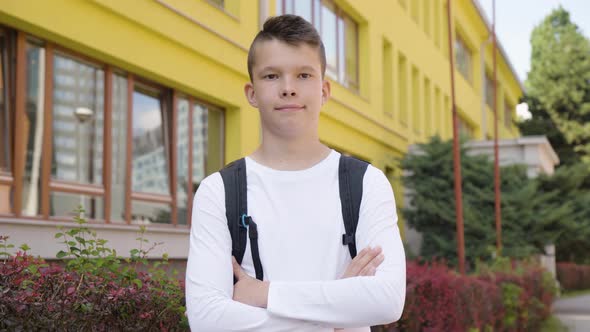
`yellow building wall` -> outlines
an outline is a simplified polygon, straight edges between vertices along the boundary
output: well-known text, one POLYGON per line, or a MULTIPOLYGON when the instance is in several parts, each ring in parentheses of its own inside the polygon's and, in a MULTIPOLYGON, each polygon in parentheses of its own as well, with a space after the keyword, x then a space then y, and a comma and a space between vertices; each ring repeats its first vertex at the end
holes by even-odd
MULTIPOLYGON (((225 12, 205 0, 55 0, 49 1, 3 0, 0 9, 0 23, 31 34, 106 63, 226 108, 226 162, 252 152, 260 142, 260 131, 257 111, 249 106, 243 94, 243 85, 248 79, 246 64, 247 50, 264 17, 276 14, 276 0, 227 0, 232 5, 225 12)), ((451 84, 449 66, 446 0, 353 1, 349 0, 333 1, 359 24, 359 91, 352 91, 333 81, 333 97, 321 112, 320 137, 326 144, 363 158, 384 170, 389 169, 399 206, 403 205, 399 177, 398 161, 412 144, 426 141, 430 135, 439 134, 446 139, 451 138, 451 84), (388 78, 383 75, 391 75, 387 92, 383 84, 388 78), (384 73, 384 62, 391 69, 384 73)), ((490 43, 483 43, 489 36, 488 29, 472 0, 455 0, 453 4, 451 28, 454 37, 459 32, 472 51, 472 80, 468 81, 456 70, 456 103, 461 116, 473 129, 474 139, 485 139, 484 130, 492 136, 493 112, 482 101, 483 95, 481 59, 482 51, 487 69, 492 69, 492 52, 490 43)), ((503 55, 498 52, 498 101, 500 138, 519 136, 518 129, 503 126, 504 97, 514 107, 523 93, 521 85, 503 55)))

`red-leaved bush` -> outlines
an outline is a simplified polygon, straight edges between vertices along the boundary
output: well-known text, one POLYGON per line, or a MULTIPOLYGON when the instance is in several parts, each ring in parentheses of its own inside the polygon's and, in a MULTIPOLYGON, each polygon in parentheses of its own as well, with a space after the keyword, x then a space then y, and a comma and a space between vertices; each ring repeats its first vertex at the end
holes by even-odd
POLYGON ((556 269, 558 281, 560 282, 561 287, 565 290, 579 290, 590 289, 590 265, 580 265, 573 263, 557 263, 556 269))
POLYGON ((509 271, 501 272, 488 271, 477 275, 461 276, 450 270, 446 265, 436 262, 424 264, 407 262, 407 291, 405 307, 402 317, 396 326, 403 331, 467 331, 473 328, 483 331, 489 330, 498 331, 524 331, 537 330, 544 319, 548 317, 555 292, 554 282, 549 274, 539 267, 528 265, 513 268, 509 271))
POLYGON ((113 273, 99 276, 87 272, 83 273, 68 271, 57 265, 48 265, 44 261, 20 252, 0 262, 0 330, 33 331, 169 331, 188 330, 184 314, 184 295, 182 282, 169 278, 152 278, 148 273, 138 272, 133 280, 122 279, 113 273))

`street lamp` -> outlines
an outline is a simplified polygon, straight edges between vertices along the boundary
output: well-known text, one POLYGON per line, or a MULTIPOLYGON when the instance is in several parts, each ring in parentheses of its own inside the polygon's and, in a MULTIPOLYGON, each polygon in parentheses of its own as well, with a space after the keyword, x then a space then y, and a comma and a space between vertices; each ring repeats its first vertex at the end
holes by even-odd
MULTIPOLYGON (((77 129, 77 133, 78 143, 77 142, 78 150, 78 157, 77 178, 81 183, 82 177, 82 153, 83 155, 82 146, 82 136, 81 128, 84 123, 90 119, 94 115, 94 111, 88 108, 84 107, 77 107, 74 112, 74 114, 78 121, 77 129)), ((83 195, 80 195, 80 205, 83 206, 83 195)))

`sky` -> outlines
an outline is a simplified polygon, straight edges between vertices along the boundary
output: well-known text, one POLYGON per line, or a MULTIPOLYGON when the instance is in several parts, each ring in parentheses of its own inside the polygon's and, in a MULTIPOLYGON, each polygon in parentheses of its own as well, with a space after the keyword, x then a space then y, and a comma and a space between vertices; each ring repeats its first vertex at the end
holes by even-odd
MULTIPOLYGON (((510 61, 520 80, 524 83, 527 74, 530 69, 530 58, 531 52, 530 37, 533 30, 552 10, 560 5, 570 13, 570 18, 581 30, 586 37, 590 39, 590 0, 496 0, 496 35, 508 56, 510 61)), ((477 0, 484 10, 490 24, 492 21, 492 0, 477 0)))

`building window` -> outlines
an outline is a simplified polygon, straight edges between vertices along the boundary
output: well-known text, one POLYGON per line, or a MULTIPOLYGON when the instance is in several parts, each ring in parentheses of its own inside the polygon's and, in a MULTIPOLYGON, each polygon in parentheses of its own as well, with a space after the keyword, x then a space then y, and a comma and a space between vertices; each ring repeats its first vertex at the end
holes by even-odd
POLYGON ((329 77, 349 88, 355 90, 359 89, 358 66, 358 24, 349 16, 330 0, 277 0, 278 13, 299 15, 312 22, 320 34, 326 50, 326 72, 329 77))
POLYGON ((12 149, 11 151, 13 132, 13 107, 10 102, 14 91, 13 79, 14 75, 14 46, 14 35, 0 28, 0 214, 6 214, 11 213, 12 209, 11 199, 12 171, 12 149))
MULTIPOLYGON (((34 216, 39 214, 40 200, 39 200, 41 185, 40 179, 41 171, 41 161, 43 137, 43 124, 45 112, 44 107, 45 79, 45 49, 43 46, 33 42, 27 42, 26 47, 26 81, 25 114, 25 132, 19 134, 24 136, 26 144, 25 161, 25 167, 22 180, 22 215, 29 216, 34 216)), ((74 164, 75 160, 67 160, 67 162, 74 164)), ((64 127, 68 126, 64 123, 64 127)))
POLYGON ((420 86, 420 80, 418 68, 412 65, 412 93, 411 91, 412 99, 412 119, 414 132, 419 135, 422 131, 421 116, 421 95, 422 97, 420 86))
MULTIPOLYGON (((51 136, 53 141, 51 169, 51 180, 66 182, 74 182, 80 185, 94 185, 102 188, 103 184, 104 99, 104 70, 97 66, 64 54, 55 54, 53 58, 53 96, 52 131, 51 136)), ((67 194, 62 192, 52 191, 50 202, 50 215, 57 216, 68 216, 78 204, 84 206, 88 217, 94 219, 103 219, 103 196, 94 196, 67 194)))
POLYGON ((199 102, 195 102, 184 97, 177 100, 177 151, 178 169, 177 173, 178 179, 177 194, 178 224, 187 224, 189 218, 190 207, 192 203, 192 195, 197 189, 202 180, 208 175, 218 170, 223 166, 222 149, 223 140, 221 128, 223 128, 223 115, 222 110, 216 107, 199 102), (192 164, 192 168, 188 167, 192 164))
POLYGON ((239 11, 240 1, 238 0, 231 0, 227 1, 223 0, 205 0, 209 3, 223 11, 236 19, 239 15, 239 11))
POLYGON ((513 114, 512 110, 513 108, 508 101, 509 100, 505 100, 504 105, 504 124, 507 129, 511 129, 513 124, 512 119, 512 114, 513 114))
POLYGON ((485 75, 485 83, 484 87, 485 91, 485 99, 486 103, 490 108, 493 112, 494 102, 494 81, 492 77, 486 72, 485 75))
POLYGON ((457 119, 458 121, 458 131, 460 136, 464 136, 470 139, 474 137, 474 134, 473 129, 469 123, 460 116, 459 115, 457 119))
POLYGON ((3 138, 0 142, 0 214, 14 213, 18 217, 42 217, 57 220, 70 219, 72 214, 81 204, 88 219, 110 223, 131 224, 162 223, 176 225, 188 225, 193 192, 204 177, 218 170, 224 164, 224 113, 222 109, 199 101, 189 96, 180 98, 174 90, 154 84, 106 64, 99 64, 83 56, 59 50, 56 46, 12 30, 5 32, 0 29, 0 134, 3 138), (22 97, 15 93, 16 82, 22 82, 24 88, 22 97), (13 63, 26 70, 21 71, 8 66, 13 63), (18 130, 12 129, 17 122, 18 130))
POLYGON ((435 102, 435 116, 434 118, 436 119, 435 124, 435 131, 437 135, 442 137, 443 130, 444 126, 444 121, 447 113, 443 113, 442 104, 441 93, 440 88, 436 85, 434 94, 435 102))
POLYGON ((455 40, 455 58, 457 69, 464 77, 468 82, 472 82, 472 54, 470 50, 465 42, 457 32, 457 36, 455 40))
POLYGON ((408 75, 407 62, 406 58, 401 52, 398 56, 398 89, 399 111, 399 117, 401 125, 407 126, 408 122, 408 112, 409 114, 408 105, 408 89, 407 87, 409 83, 408 75))
POLYGON ((432 134, 433 130, 432 129, 432 125, 433 119, 432 115, 431 86, 430 80, 426 76, 424 79, 424 106, 425 136, 429 139, 432 134))
POLYGON ((125 194, 127 153, 126 149, 128 118, 128 81, 126 77, 120 74, 112 74, 112 112, 110 124, 111 132, 111 177, 110 222, 115 223, 125 223, 125 194))
POLYGON ((393 96, 394 91, 393 82, 393 57, 392 46, 389 41, 384 39, 383 42, 382 64, 383 96, 383 111, 386 116, 391 117, 393 116, 394 103, 393 96))

